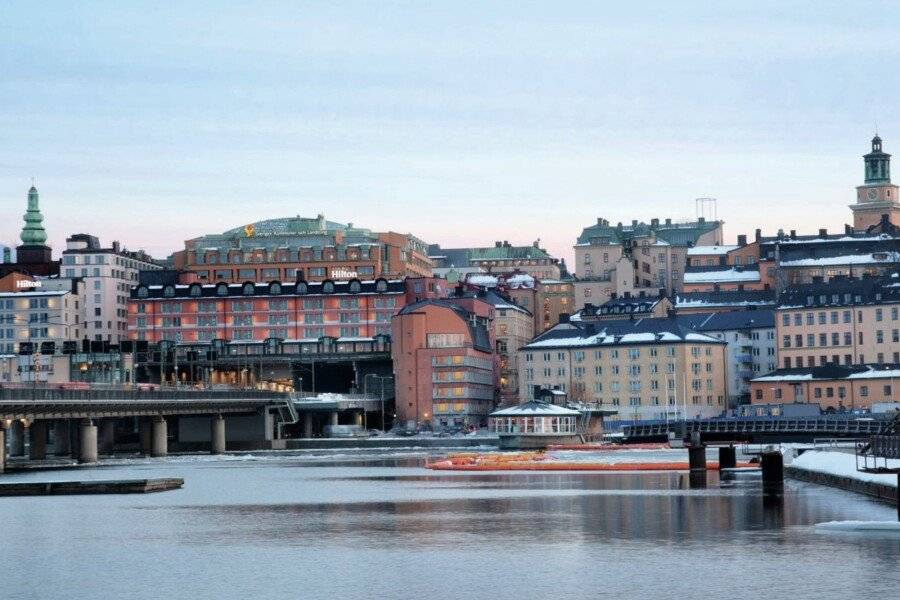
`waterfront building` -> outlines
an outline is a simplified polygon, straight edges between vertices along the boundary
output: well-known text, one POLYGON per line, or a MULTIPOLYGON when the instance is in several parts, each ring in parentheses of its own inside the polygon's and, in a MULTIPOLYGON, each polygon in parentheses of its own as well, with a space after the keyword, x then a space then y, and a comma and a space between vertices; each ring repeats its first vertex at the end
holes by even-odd
POLYGON ((776 311, 776 323, 780 367, 788 369, 838 364, 847 365, 874 363, 900 363, 900 279, 896 275, 882 278, 834 278, 829 281, 791 286, 781 294, 776 311))
POLYGON ((317 340, 325 336, 337 339, 370 338, 377 335, 390 333, 391 317, 409 302, 446 296, 445 281, 434 278, 409 278, 404 281, 382 279, 362 281, 355 279, 346 281, 243 283, 139 285, 131 291, 127 306, 128 338, 154 343, 164 340, 186 343, 219 340, 261 341, 268 338, 317 340))
POLYGON ((52 249, 46 245, 47 235, 43 225, 43 217, 40 211, 38 190, 33 186, 28 191, 26 212, 23 218, 25 223, 20 236, 22 244, 16 248, 15 261, 4 252, 4 259, 0 266, 0 277, 15 272, 39 276, 59 275, 59 261, 52 261, 52 249))
POLYGON ((66 239, 67 247, 63 252, 61 272, 67 278, 81 278, 85 283, 83 302, 85 314, 84 335, 90 339, 99 341, 103 340, 116 343, 127 338, 128 313, 127 306, 131 289, 139 284, 139 272, 158 270, 163 267, 142 251, 129 251, 122 248, 116 240, 110 247, 102 247, 97 237, 86 234, 75 234, 66 239))
POLYGON ((727 383, 727 399, 729 409, 750 402, 750 382, 753 378, 774 370, 778 365, 774 310, 760 309, 710 313, 697 313, 677 316, 678 322, 693 330, 723 341, 727 343, 725 363, 727 383))
POLYGON ((495 405, 499 366, 493 333, 494 306, 479 298, 465 298, 426 300, 406 305, 392 318, 392 356, 394 367, 397 422, 437 427, 468 426, 482 426, 495 405))
POLYGON ((495 274, 519 272, 528 274, 537 279, 561 279, 560 260, 553 257, 540 247, 539 239, 530 245, 522 246, 513 246, 507 241, 496 241, 493 247, 480 247, 443 249, 437 244, 428 247, 428 257, 433 261, 435 268, 479 269, 487 273, 495 274))
POLYGON ((655 294, 661 287, 669 295, 682 290, 684 273, 687 263, 687 252, 690 247, 701 245, 708 246, 722 245, 722 221, 707 221, 702 217, 696 221, 674 222, 670 219, 652 219, 649 224, 633 220, 629 227, 619 223, 613 227, 607 219, 597 218, 597 224, 584 228, 573 249, 576 257, 574 289, 577 310, 586 303, 601 304, 616 294, 620 297, 627 291, 633 295, 640 292, 655 294))
POLYGON ((490 430, 498 435, 500 449, 544 449, 553 444, 569 444, 581 442, 581 436, 577 426, 582 415, 580 411, 537 400, 531 400, 493 412, 490 416, 490 430))
POLYGON ((617 410, 623 419, 691 418, 721 414, 726 409, 727 377, 725 361, 726 343, 714 337, 696 332, 673 318, 589 322, 561 322, 520 349, 521 399, 530 400, 536 388, 557 389, 567 392, 570 401, 617 410))
POLYGON ((879 224, 884 219, 894 226, 900 226, 900 197, 898 197, 898 186, 891 183, 890 170, 890 155, 883 151, 881 138, 876 134, 871 143, 871 151, 863 156, 865 169, 864 173, 864 183, 856 189, 856 202, 850 206, 853 213, 854 230, 865 231, 870 227, 879 224))
POLYGON ((875 403, 896 402, 900 389, 900 364, 896 363, 841 365, 834 364, 779 369, 751 381, 752 404, 793 403, 817 403, 821 409, 833 409, 839 411, 870 407, 875 403))
POLYGON ((293 217, 266 220, 231 229, 221 234, 207 235, 185 241, 185 248, 172 256, 172 267, 194 274, 200 282, 244 282, 352 280, 396 279, 406 277, 431 277, 433 264, 427 255, 426 244, 412 235, 392 232, 377 233, 366 229, 329 221, 321 214, 314 218, 293 217))
POLYGON ((519 401, 519 383, 518 350, 534 337, 534 319, 530 312, 492 290, 479 289, 474 292, 464 292, 462 288, 457 288, 456 298, 463 297, 477 298, 493 306, 493 332, 497 357, 499 361, 499 397, 501 406, 511 406, 519 401))
POLYGON ((618 320, 625 318, 660 318, 668 316, 673 307, 666 295, 662 288, 657 296, 647 295, 643 289, 634 295, 627 291, 621 298, 614 293, 610 299, 599 307, 587 302, 581 310, 572 315, 570 320, 587 322, 591 321, 618 320))

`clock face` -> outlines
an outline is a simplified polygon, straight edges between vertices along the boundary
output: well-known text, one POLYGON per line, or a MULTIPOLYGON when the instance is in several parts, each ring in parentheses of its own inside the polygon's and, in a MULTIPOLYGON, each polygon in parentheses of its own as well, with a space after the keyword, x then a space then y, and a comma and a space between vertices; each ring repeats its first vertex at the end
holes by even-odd
POLYGON ((873 188, 870 188, 867 192, 868 199, 871 200, 875 200, 877 197, 877 190, 873 188))

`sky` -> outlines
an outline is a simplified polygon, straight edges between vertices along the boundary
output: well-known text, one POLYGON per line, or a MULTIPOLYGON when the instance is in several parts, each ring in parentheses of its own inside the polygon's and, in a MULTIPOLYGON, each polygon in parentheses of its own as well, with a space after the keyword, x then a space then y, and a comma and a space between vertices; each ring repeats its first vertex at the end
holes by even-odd
POLYGON ((496 239, 527 245, 537 239, 553 254, 570 260, 576 236, 600 216, 612 221, 695 218, 695 197, 714 197, 727 242, 760 226, 764 231, 838 229, 851 220, 849 209, 876 124, 887 152, 900 151, 900 36, 900 5, 895 3, 797 2, 384 2, 72 2, 3 0, 0 13, 0 243, 17 245, 28 188, 35 177, 51 246, 60 251, 68 234, 83 232, 164 258, 191 238, 267 218, 318 215, 375 230, 407 232, 445 247, 492 245, 496 239))

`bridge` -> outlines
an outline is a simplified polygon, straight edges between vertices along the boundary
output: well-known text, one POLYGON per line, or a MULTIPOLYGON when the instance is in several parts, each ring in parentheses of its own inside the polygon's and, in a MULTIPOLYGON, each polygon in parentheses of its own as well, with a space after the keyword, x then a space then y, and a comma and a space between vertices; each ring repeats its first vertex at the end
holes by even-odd
POLYGON ((297 422, 297 414, 290 394, 258 390, 159 388, 150 389, 143 386, 109 386, 70 390, 57 384, 0 388, 0 473, 5 469, 7 437, 10 456, 24 456, 26 437, 29 441, 29 459, 46 460, 51 439, 54 455, 75 457, 81 462, 96 462, 100 453, 111 454, 119 443, 136 433, 141 451, 152 456, 165 456, 169 448, 169 422, 177 431, 176 439, 187 447, 205 444, 215 453, 224 453, 226 446, 226 421, 232 445, 264 447, 273 441, 279 424, 297 422))
POLYGON ((853 415, 823 415, 816 417, 737 417, 702 419, 679 421, 649 421, 644 423, 623 426, 624 442, 666 441, 671 433, 682 439, 689 437, 691 433, 698 432, 704 441, 723 441, 742 440, 754 442, 773 441, 811 441, 819 437, 845 438, 856 438, 876 435, 880 430, 886 418, 878 417, 860 417, 853 415))

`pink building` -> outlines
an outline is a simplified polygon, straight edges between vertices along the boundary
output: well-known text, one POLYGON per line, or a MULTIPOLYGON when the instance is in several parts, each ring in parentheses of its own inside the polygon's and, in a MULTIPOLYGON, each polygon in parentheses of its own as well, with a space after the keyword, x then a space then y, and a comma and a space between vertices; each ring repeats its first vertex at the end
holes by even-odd
POLYGON ((457 426, 484 425, 495 405, 499 368, 492 326, 494 306, 478 298, 456 298, 444 300, 427 300, 406 305, 392 320, 392 357, 394 364, 396 403, 396 422, 430 425, 436 428, 457 426))

